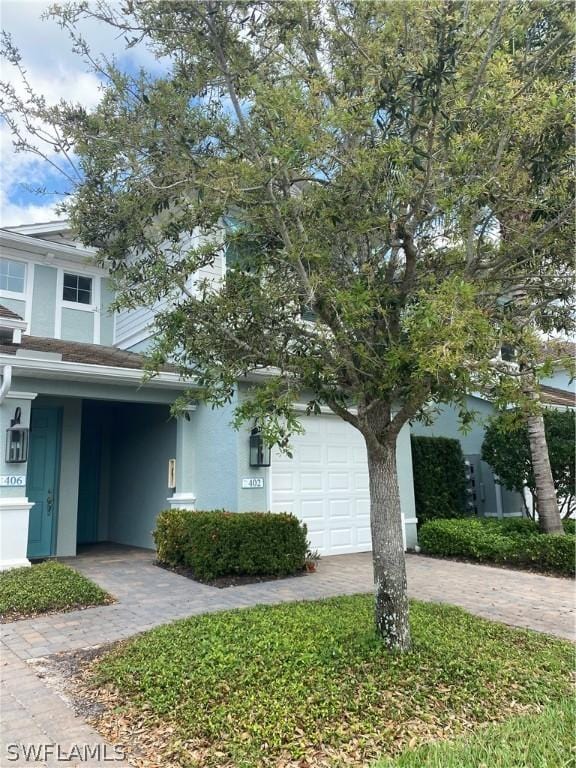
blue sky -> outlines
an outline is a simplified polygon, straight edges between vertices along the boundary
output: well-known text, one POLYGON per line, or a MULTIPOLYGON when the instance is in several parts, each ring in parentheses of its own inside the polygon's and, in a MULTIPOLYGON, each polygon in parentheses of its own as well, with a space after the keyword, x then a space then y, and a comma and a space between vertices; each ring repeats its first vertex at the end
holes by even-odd
MULTIPOLYGON (((44 95, 49 103, 56 102, 62 98, 83 104, 87 108, 93 107, 99 99, 99 79, 71 49, 71 43, 66 33, 52 20, 42 20, 41 16, 51 4, 46 0, 0 0, 0 20, 2 29, 10 33, 21 54, 33 88, 44 95)), ((14 152, 9 131, 5 124, 0 124, 0 227, 52 220, 56 218, 55 207, 59 198, 35 194, 26 190, 25 186, 63 189, 63 184, 48 164, 28 154, 14 152)), ((118 56, 120 62, 128 67, 142 66, 157 69, 158 63, 149 52, 141 48, 131 49, 129 56, 125 55, 120 42, 110 27, 94 22, 84 24, 82 31, 95 52, 118 56)), ((0 80, 11 82, 17 89, 21 88, 18 73, 10 66, 1 62, 0 80)))

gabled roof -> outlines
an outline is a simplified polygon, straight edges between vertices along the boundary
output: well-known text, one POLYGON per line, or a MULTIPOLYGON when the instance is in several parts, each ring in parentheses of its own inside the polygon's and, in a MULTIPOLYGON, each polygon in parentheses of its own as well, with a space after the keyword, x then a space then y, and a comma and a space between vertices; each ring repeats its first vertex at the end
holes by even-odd
POLYGON ((572 408, 576 408, 576 394, 575 390, 569 391, 547 386, 540 386, 541 402, 547 405, 568 407, 572 408))
POLYGON ((30 224, 26 224, 4 227, 5 230, 18 233, 29 235, 55 234, 69 231, 70 228, 68 220, 63 219, 46 222, 41 222, 30 224))
POLYGON ((0 304, 0 318, 5 318, 13 320, 23 320, 23 318, 19 315, 8 308, 0 304))
MULTIPOLYGON (((16 357, 26 356, 26 352, 51 353, 50 358, 72 363, 81 363, 91 365, 141 370, 145 368, 146 358, 142 355, 113 347, 42 337, 23 335, 20 344, 0 342, 0 354, 12 355, 16 357)), ((161 370, 167 372, 174 372, 174 366, 163 366, 161 370)))
POLYGON ((576 343, 573 341, 562 339, 549 339, 542 344, 540 362, 543 362, 549 359, 557 360, 563 358, 576 358, 576 343))

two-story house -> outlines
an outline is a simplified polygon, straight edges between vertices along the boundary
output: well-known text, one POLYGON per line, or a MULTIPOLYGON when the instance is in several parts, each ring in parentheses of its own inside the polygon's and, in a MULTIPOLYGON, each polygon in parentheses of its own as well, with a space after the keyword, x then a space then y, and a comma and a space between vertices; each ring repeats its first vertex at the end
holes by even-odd
MULTIPOLYGON (((170 406, 194 382, 183 382, 168 368, 143 384, 143 356, 154 330, 154 309, 112 313, 113 288, 105 270, 95 264, 94 252, 71 240, 64 222, 2 228, 0 239, 0 569, 29 563, 29 559, 75 555, 78 545, 105 541, 151 548, 156 515, 168 505, 202 509, 225 508, 232 511, 265 510, 293 512, 307 524, 311 546, 326 555, 370 550, 368 475, 363 438, 353 428, 328 412, 303 418, 305 434, 294 437, 292 459, 273 451, 270 466, 250 454, 251 424, 236 432, 230 425, 234 403, 222 410, 192 403, 184 414, 174 418, 170 406)), ((398 458, 406 544, 415 545, 416 536, 409 429, 399 435, 398 458)), ((248 384, 239 384, 236 395, 240 399, 248 384)), ((218 272, 224 265, 217 263, 211 269, 218 272)))

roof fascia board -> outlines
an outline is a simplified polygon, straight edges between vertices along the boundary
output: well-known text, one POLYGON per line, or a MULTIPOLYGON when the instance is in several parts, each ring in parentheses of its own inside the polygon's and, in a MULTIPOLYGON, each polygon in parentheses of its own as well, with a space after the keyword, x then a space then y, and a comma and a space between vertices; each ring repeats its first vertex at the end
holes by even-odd
POLYGON ((48 222, 42 222, 10 226, 3 229, 13 232, 30 235, 37 234, 51 234, 70 231, 69 221, 66 219, 62 220, 56 220, 48 222))
POLYGON ((15 370, 23 371, 29 376, 34 377, 65 378, 77 380, 87 379, 92 381, 127 384, 131 383, 146 387, 159 387, 183 390, 194 386, 194 382, 184 382, 178 374, 167 372, 160 372, 146 382, 143 381, 143 369, 136 369, 65 361, 45 360, 25 356, 20 353, 18 355, 0 354, 0 366, 9 365, 15 370))
POLYGON ((50 253, 75 260, 79 258, 93 258, 97 252, 95 249, 65 244, 33 237, 4 229, 0 229, 0 244, 8 246, 20 250, 42 254, 50 253))
MULTIPOLYGON (((27 327, 27 322, 22 319, 0 316, 0 328, 19 329, 25 331, 27 327)), ((1 304, 1 298, 0 301, 1 304)))

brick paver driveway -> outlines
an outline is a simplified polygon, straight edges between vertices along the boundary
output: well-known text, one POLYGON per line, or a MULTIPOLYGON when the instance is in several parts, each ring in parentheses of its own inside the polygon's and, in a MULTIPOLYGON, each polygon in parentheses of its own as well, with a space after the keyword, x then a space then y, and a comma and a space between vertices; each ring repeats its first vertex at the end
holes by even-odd
MULTIPOLYGON (((152 552, 116 547, 102 547, 70 560, 70 564, 100 584, 118 599, 117 604, 16 622, 1 626, 1 725, 2 749, 0 766, 72 765, 76 763, 7 761, 6 748, 10 743, 63 744, 102 744, 97 734, 73 715, 71 709, 37 677, 26 661, 54 653, 107 643, 181 617, 218 610, 370 591, 372 583, 370 554, 331 557, 321 560, 317 573, 303 577, 230 588, 223 590, 199 584, 154 566, 152 552)), ((431 601, 439 601, 460 605, 475 614, 521 627, 526 627, 571 639, 574 635, 574 594, 572 581, 528 573, 409 555, 407 559, 410 596, 431 601)), ((124 765, 110 760, 79 763, 83 766, 124 765)))

